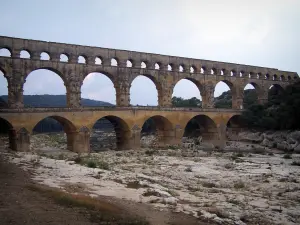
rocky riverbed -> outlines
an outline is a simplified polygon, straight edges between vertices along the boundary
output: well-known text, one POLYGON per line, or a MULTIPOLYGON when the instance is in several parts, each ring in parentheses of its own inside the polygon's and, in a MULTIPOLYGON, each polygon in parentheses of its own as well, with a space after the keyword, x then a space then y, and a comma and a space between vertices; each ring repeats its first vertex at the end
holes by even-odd
MULTIPOLYGON (((32 172, 34 181, 53 187, 58 187, 69 192, 85 193, 92 196, 104 195, 145 203, 162 210, 171 210, 175 212, 190 214, 196 217, 223 224, 300 224, 300 218, 300 155, 280 151, 272 146, 265 146, 261 145, 263 141, 251 141, 248 134, 241 134, 240 137, 247 135, 247 140, 229 141, 225 149, 217 150, 210 146, 201 144, 201 140, 185 140, 186 148, 176 148, 162 149, 144 148, 138 151, 107 151, 80 155, 61 149, 59 144, 54 148, 50 148, 45 145, 62 142, 60 138, 49 138, 49 142, 44 141, 49 137, 41 135, 32 138, 33 153, 18 153, 9 151, 2 147, 1 153, 10 161, 19 165, 24 169, 32 172), (44 148, 39 142, 45 143, 44 148)), ((155 136, 143 139, 145 144, 155 142, 155 136)), ((295 146, 297 140, 292 134, 295 146)))

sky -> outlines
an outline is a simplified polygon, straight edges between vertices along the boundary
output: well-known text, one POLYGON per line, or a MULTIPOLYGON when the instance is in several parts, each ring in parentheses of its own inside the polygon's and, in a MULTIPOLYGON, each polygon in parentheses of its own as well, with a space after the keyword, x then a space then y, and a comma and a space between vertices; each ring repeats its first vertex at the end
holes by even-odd
MULTIPOLYGON (((300 73, 300 65, 298 55, 300 51, 300 0, 294 0, 188 0, 84 0, 53 0, 49 1, 31 0, 11 0, 1 2, 0 15, 0 35, 48 41, 113 48, 179 56, 252 65, 269 67, 300 73)), ((57 75, 49 71, 37 71, 30 73, 24 86, 24 94, 65 94, 66 90, 62 81, 57 75)), ((82 89, 82 97, 115 103, 115 91, 111 82, 108 78, 100 74, 91 74, 84 82, 82 89)), ((141 76, 134 80, 130 91, 132 104, 147 105, 157 105, 157 92, 153 83, 147 78, 141 76)), ((174 88, 173 96, 184 97, 182 98, 200 97, 199 91, 191 81, 182 80, 174 88)), ((7 84, 5 78, 0 75, 0 95, 7 95, 7 84)), ((225 84, 219 83, 215 89, 215 97, 230 89, 225 84)), ((4 54, 4 50, 0 50, 0 55, 4 54)))

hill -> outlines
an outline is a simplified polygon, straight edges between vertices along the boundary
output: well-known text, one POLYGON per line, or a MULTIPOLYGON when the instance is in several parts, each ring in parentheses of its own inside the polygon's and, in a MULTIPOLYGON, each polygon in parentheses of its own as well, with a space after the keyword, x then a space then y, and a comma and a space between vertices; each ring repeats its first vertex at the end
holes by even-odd
MULTIPOLYGON (((67 103, 66 102, 66 95, 24 95, 24 103, 25 107, 66 107, 67 103)), ((94 100, 82 98, 81 101, 82 106, 92 107, 103 106, 115 106, 112 104, 107 102, 94 100)), ((0 108, 3 104, 4 106, 3 100, 7 103, 8 95, 4 95, 0 97, 0 108)))

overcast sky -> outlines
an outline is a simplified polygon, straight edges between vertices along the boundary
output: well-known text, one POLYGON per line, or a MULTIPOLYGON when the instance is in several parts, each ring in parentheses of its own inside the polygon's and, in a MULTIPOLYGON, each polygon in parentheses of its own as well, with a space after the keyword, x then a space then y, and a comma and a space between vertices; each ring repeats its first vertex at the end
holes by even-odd
MULTIPOLYGON (((237 63, 277 68, 281 70, 300 72, 299 54, 300 50, 300 0, 294 0, 206 0, 113 0, 53 0, 49 1, 33 0, 7 0, 1 2, 0 13, 0 35, 41 40, 139 51, 237 63)), ((59 77, 50 72, 36 71, 30 74, 24 86, 24 94, 65 94, 65 88, 59 77)), ((81 96, 115 103, 115 91, 109 79, 103 75, 91 76, 84 83, 81 96)), ((157 105, 157 93, 154 85, 148 78, 139 77, 132 83, 131 94, 131 104, 157 105)), ((185 98, 200 97, 200 93, 191 82, 183 80, 178 83, 174 89, 174 95, 185 98)), ((7 85, 4 77, 0 75, 0 95, 7 94, 7 85)), ((219 84, 215 92, 216 96, 229 88, 224 84, 219 84)))

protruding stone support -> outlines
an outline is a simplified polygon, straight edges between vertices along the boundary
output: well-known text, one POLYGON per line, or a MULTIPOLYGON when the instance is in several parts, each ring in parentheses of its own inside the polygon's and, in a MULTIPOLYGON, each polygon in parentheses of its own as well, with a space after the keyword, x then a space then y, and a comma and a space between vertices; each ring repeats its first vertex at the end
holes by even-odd
POLYGON ((28 131, 24 128, 21 128, 20 130, 16 132, 16 130, 12 129, 9 132, 9 145, 10 149, 15 150, 13 151, 28 152, 30 151, 30 135, 28 131))
POLYGON ((68 150, 73 151, 79 153, 86 153, 90 152, 90 132, 88 128, 86 127, 82 127, 79 131, 67 132, 67 146, 68 150))

